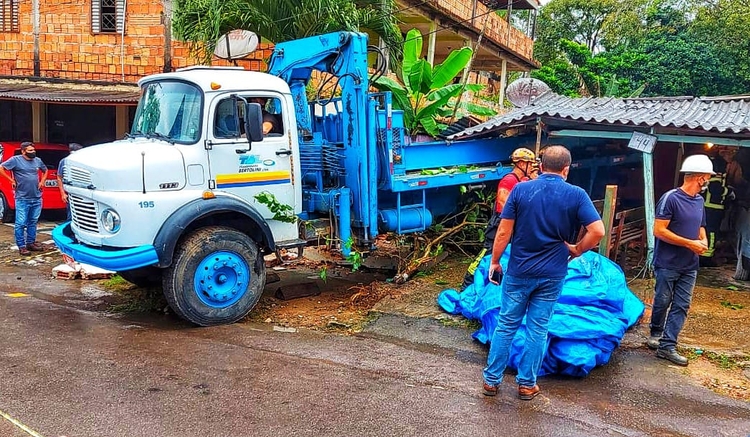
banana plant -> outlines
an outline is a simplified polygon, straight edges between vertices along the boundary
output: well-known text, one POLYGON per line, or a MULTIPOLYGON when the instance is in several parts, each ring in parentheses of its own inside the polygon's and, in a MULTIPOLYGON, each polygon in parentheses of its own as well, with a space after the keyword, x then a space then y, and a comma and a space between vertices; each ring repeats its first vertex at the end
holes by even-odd
POLYGON ((460 105, 457 113, 468 113, 481 116, 491 116, 497 114, 493 110, 479 105, 468 103, 460 103, 458 98, 464 91, 479 92, 484 86, 477 84, 457 84, 451 83, 469 64, 473 51, 469 47, 453 50, 442 63, 434 67, 425 59, 421 58, 423 40, 419 29, 413 29, 408 32, 404 43, 400 74, 396 73, 401 82, 385 76, 378 79, 373 85, 381 91, 391 91, 395 106, 403 111, 405 126, 413 136, 421 132, 435 137, 447 127, 440 121, 452 116, 456 105, 460 105))

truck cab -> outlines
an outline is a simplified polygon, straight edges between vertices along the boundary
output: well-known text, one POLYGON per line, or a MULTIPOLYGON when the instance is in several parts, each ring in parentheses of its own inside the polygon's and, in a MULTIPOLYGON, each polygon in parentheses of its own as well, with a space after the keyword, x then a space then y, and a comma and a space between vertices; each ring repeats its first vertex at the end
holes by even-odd
MULTIPOLYGON (((241 299, 247 299, 247 306, 252 307, 260 296, 265 276, 262 255, 279 247, 299 245, 297 224, 275 220, 267 206, 258 202, 254 196, 269 192, 279 202, 292 207, 295 214, 300 214, 301 192, 294 187, 300 176, 297 132, 289 86, 278 77, 236 68, 197 68, 147 77, 141 81, 142 98, 137 108, 131 132, 125 139, 87 148, 69 157, 63 180, 70 199, 72 222, 55 230, 54 237, 62 251, 76 260, 119 272, 128 280, 142 284, 170 278, 171 287, 203 290, 193 294, 210 315, 211 321, 187 310, 181 315, 199 324, 225 323, 245 314, 234 310, 241 299), (185 251, 207 252, 200 264, 203 272, 218 272, 198 277, 185 274, 184 258, 196 258, 185 251), (262 133, 263 115, 275 117, 279 125, 276 132, 262 133), (253 255, 243 261, 225 247, 219 236, 230 241, 235 251, 253 255), (192 245, 191 233, 200 229, 207 240, 192 245), (250 101, 265 98, 266 107, 250 101), (247 281, 258 283, 253 289, 246 289, 247 281)), ((187 308, 178 294, 167 298, 179 308, 187 308)))

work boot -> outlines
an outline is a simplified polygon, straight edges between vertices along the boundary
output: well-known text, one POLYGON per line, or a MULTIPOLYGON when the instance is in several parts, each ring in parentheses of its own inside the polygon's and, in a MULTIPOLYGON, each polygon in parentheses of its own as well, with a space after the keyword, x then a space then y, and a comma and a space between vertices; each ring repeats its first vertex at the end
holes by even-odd
POLYGON ((19 251, 20 255, 24 256, 28 256, 32 254, 31 253, 26 247, 19 247, 19 251))
POLYGON ((656 353, 656 357, 659 358, 668 360, 673 363, 680 366, 687 366, 689 361, 686 357, 682 356, 674 349, 668 349, 670 350, 662 349, 658 349, 656 353))
POLYGON ((653 350, 657 350, 659 347, 659 343, 661 336, 650 336, 647 341, 646 343, 648 348, 653 350))
POLYGON ((498 392, 499 387, 499 383, 498 385, 491 385, 484 381, 483 386, 483 394, 486 396, 496 396, 498 392))
POLYGON ((44 248, 41 244, 35 242, 30 244, 29 244, 26 246, 28 250, 33 251, 42 251, 46 250, 44 248))
POLYGON ((520 399, 525 401, 531 400, 535 397, 540 393, 540 389, 538 385, 534 385, 533 387, 530 387, 519 385, 518 390, 518 394, 520 399))

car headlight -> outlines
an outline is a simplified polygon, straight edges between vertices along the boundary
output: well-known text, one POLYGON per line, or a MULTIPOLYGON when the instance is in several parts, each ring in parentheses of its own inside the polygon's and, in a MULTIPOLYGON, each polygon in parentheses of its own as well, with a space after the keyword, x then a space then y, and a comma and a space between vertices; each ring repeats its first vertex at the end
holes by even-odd
POLYGON ((111 233, 115 233, 119 231, 121 223, 120 215, 115 211, 111 209, 105 209, 101 214, 101 218, 102 224, 105 230, 111 233))

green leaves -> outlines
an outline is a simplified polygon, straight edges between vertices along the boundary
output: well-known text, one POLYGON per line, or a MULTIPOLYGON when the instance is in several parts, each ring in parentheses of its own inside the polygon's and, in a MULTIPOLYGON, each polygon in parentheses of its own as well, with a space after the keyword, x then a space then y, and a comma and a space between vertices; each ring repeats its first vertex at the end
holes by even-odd
POLYGON ((401 50, 403 38, 397 24, 395 13, 395 4, 393 0, 234 0, 174 0, 174 8, 172 22, 175 37, 180 40, 190 42, 192 52, 209 65, 216 42, 221 35, 233 29, 250 29, 264 39, 275 43, 338 31, 369 31, 381 37, 391 52, 396 53, 401 50))
POLYGON ((426 59, 421 58, 422 46, 422 36, 418 29, 412 29, 407 34, 403 50, 403 58, 400 77, 404 84, 399 84, 391 79, 379 78, 373 85, 381 90, 390 91, 393 95, 395 106, 404 111, 405 126, 412 135, 423 132, 435 137, 446 127, 440 120, 451 116, 455 107, 459 116, 466 113, 485 116, 496 114, 493 110, 473 104, 460 104, 458 98, 464 91, 477 92, 483 89, 483 85, 471 84, 465 86, 451 83, 469 64, 473 53, 471 48, 465 47, 452 51, 443 62, 434 68, 426 59))
POLYGON ((274 214, 272 218, 275 220, 286 223, 296 223, 297 217, 294 213, 293 207, 289 205, 280 203, 272 193, 264 191, 255 195, 254 198, 260 203, 266 206, 270 212, 274 214))
POLYGON ((436 89, 444 86, 454 79, 468 64, 471 59, 473 52, 471 48, 467 47, 462 48, 457 50, 453 50, 448 56, 443 63, 439 64, 435 69, 432 79, 431 88, 436 89))

